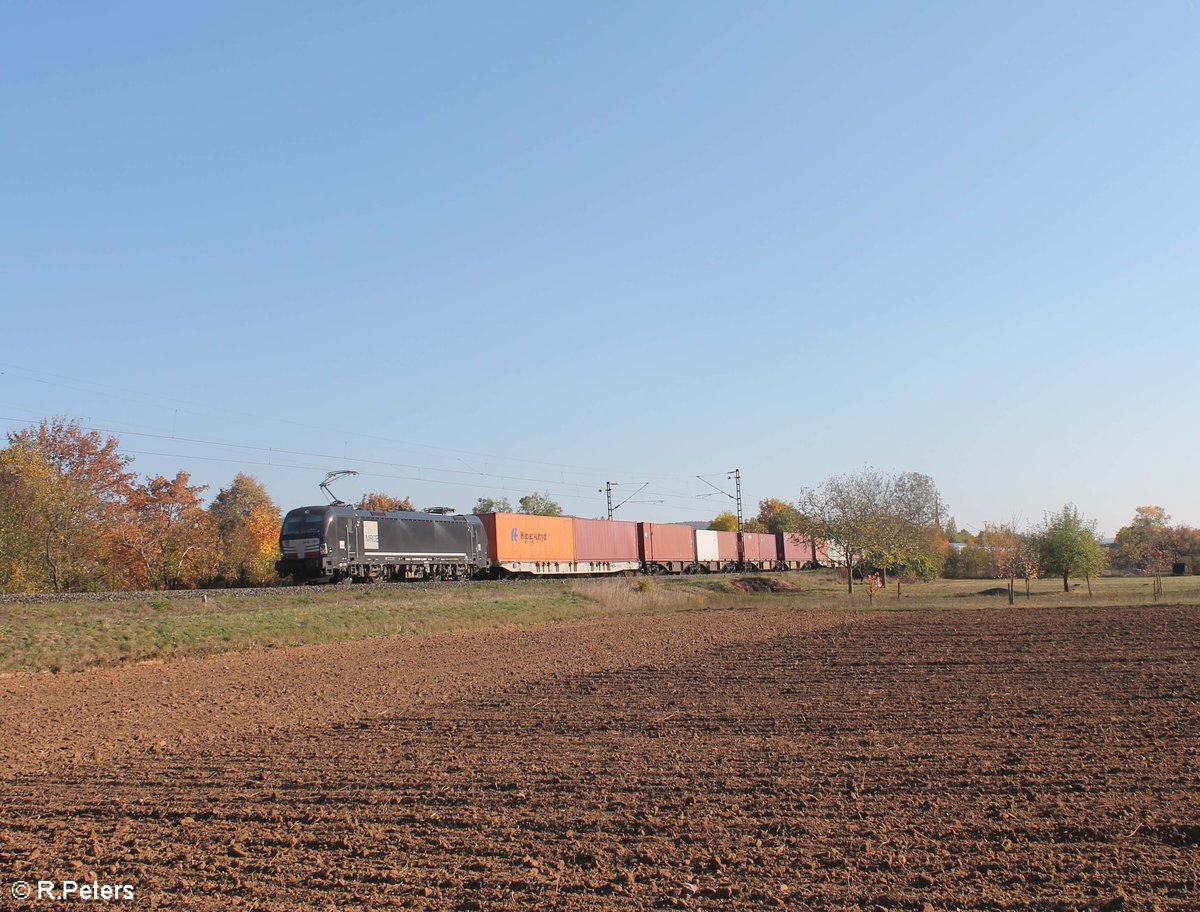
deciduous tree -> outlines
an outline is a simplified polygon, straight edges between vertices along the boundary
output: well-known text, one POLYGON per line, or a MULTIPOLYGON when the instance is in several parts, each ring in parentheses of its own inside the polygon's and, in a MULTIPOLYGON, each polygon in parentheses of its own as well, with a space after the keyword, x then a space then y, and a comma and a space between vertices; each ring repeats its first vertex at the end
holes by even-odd
POLYGON ((930 477, 922 473, 908 472, 885 477, 881 500, 882 511, 875 524, 873 542, 868 545, 882 573, 885 584, 888 568, 897 574, 898 596, 901 576, 910 574, 926 580, 936 578, 944 566, 947 547, 941 525, 942 504, 940 494, 930 477))
POLYGON ((799 532, 801 525, 801 515, 794 505, 783 500, 772 498, 759 501, 759 512, 757 518, 767 531, 774 533, 799 532))
POLYGON ((723 512, 714 518, 709 524, 708 529, 713 531, 738 532, 738 522, 736 514, 729 512, 723 512))
POLYGON ((1040 565, 1044 572, 1054 575, 1061 575, 1065 592, 1069 591, 1069 577, 1074 576, 1083 576, 1087 579, 1090 593, 1090 577, 1101 570, 1107 564, 1107 553, 1096 537, 1096 521, 1085 519, 1074 504, 1067 504, 1057 513, 1047 515, 1038 532, 1040 565))
POLYGON ((847 569, 848 592, 853 595, 853 569, 864 550, 876 546, 879 535, 878 526, 885 513, 889 487, 888 479, 877 470, 867 467, 852 475, 837 475, 829 477, 816 487, 803 489, 797 506, 804 519, 803 533, 831 542, 830 559, 847 569))
POLYGON ((474 514, 481 515, 489 513, 512 513, 513 511, 509 500, 505 497, 495 498, 479 497, 472 511, 474 514))
POLYGON ((129 459, 118 452, 118 440, 83 430, 77 422, 54 418, 34 428, 8 434, 7 462, 9 503, 20 506, 26 527, 20 533, 26 549, 20 574, 24 588, 66 591, 105 588, 111 584, 120 567, 113 561, 114 531, 122 523, 135 477, 128 469, 129 459))
POLYGON ((42 500, 53 487, 54 470, 47 460, 27 447, 10 447, 0 452, 0 591, 13 592, 43 591, 50 588, 45 562, 39 559, 46 531, 42 513, 44 507, 42 500))
POLYGON ((230 484, 219 491, 208 510, 215 524, 220 545, 218 575, 227 584, 246 585, 267 583, 275 579, 273 566, 278 554, 278 538, 281 521, 280 510, 256 478, 240 472, 230 484))
POLYGON ((129 496, 126 520, 117 528, 118 550, 122 557, 122 583, 130 588, 141 589, 178 588, 195 586, 211 568, 217 548, 217 541, 211 518, 200 500, 206 486, 193 486, 187 473, 181 471, 172 479, 157 475, 134 487, 129 496))
POLYGON ((1025 554, 1022 537, 1013 524, 985 523, 981 536, 986 542, 988 572, 994 579, 1007 579, 1009 604, 1013 604, 1015 579, 1025 573, 1025 554))
POLYGON ((1129 525, 1121 528, 1115 536, 1116 560, 1119 566, 1161 573, 1171 558, 1172 546, 1172 531, 1169 524, 1171 518, 1160 505, 1144 505, 1136 508, 1135 516, 1129 525))
POLYGON ((363 495, 357 505, 357 509, 375 511, 406 511, 410 512, 414 510, 413 503, 409 497, 398 497, 382 492, 371 492, 363 495))
POLYGON ((552 500, 548 492, 534 492, 519 499, 519 512, 523 514, 547 516, 561 516, 563 512, 559 504, 552 500))

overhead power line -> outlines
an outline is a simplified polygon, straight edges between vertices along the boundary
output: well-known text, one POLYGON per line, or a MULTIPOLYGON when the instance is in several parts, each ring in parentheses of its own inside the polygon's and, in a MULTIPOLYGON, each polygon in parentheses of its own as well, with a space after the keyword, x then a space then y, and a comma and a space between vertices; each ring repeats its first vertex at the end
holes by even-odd
MULTIPOLYGON (((269 457, 282 456, 349 462, 392 469, 405 469, 419 473, 432 473, 485 480, 489 488, 513 492, 524 489, 496 486, 514 482, 524 482, 541 485, 576 488, 582 491, 595 489, 595 482, 582 482, 464 469, 385 461, 353 456, 346 452, 339 454, 271 447, 207 438, 188 437, 127 429, 78 421, 83 430, 124 436, 262 453, 269 457)), ((649 491, 646 496, 660 498, 651 502, 694 514, 702 512, 699 500, 703 495, 649 491), (683 502, 696 498, 696 504, 683 502)), ((453 483, 445 479, 431 478, 424 474, 404 475, 375 472, 363 472, 366 476, 444 484, 453 483)), ((199 455, 125 450, 135 454, 197 459, 207 461, 240 462, 199 455)), ((23 426, 34 426, 39 422, 8 415, 0 415, 0 420, 13 422, 23 426)), ((266 462, 243 462, 247 464, 292 467, 273 458, 266 462)), ((581 493, 554 491, 555 496, 571 496, 586 500, 592 499, 581 493)), ((327 466, 310 466, 314 471, 325 471, 327 466)), ((473 487, 479 486, 460 482, 458 486, 473 487)))
MULTIPOLYGON (((185 463, 191 461, 213 462, 241 466, 269 467, 317 472, 327 472, 328 465, 308 464, 274 459, 260 460, 214 456, 192 453, 168 452, 121 448, 128 455, 175 459, 185 463)), ((334 455, 282 450, 216 441, 169 437, 161 434, 141 434, 81 423, 80 427, 84 430, 176 441, 257 451, 271 455, 298 456, 310 456, 314 458, 371 462, 388 467, 407 467, 400 464, 391 464, 334 455)), ((375 471, 360 472, 360 477, 415 482, 478 489, 481 483, 430 477, 424 474, 403 474, 375 471)), ((530 480, 520 477, 449 470, 463 475, 484 477, 488 479, 487 489, 500 493, 523 494, 529 493, 528 488, 510 486, 513 481, 530 480)), ((541 478, 539 482, 549 485, 547 493, 557 498, 594 503, 603 499, 578 491, 555 490, 556 485, 565 483, 541 478)), ((672 510, 695 515, 700 512, 696 505, 658 500, 653 502, 672 510)), ((0 416, 0 420, 15 422, 23 426, 32 426, 38 423, 8 416, 0 416)), ((415 471, 446 472, 435 467, 415 467, 415 471)), ((564 482, 569 486, 594 490, 593 486, 564 482)))
MULTIPOLYGON (((335 435, 340 433, 328 427, 269 415, 262 415, 219 406, 212 406, 190 400, 166 396, 148 396, 142 391, 132 391, 123 387, 70 377, 63 375, 11 365, 0 365, 0 376, 8 375, 28 381, 82 391, 100 389, 118 392, 118 397, 128 401, 206 418, 232 416, 259 424, 266 422, 335 435)), ((342 437, 375 441, 391 445, 557 468, 601 474, 614 474, 612 469, 539 460, 388 438, 376 435, 353 432, 342 437)), ((620 471, 615 474, 631 476, 681 480, 689 476, 641 471, 620 471)))

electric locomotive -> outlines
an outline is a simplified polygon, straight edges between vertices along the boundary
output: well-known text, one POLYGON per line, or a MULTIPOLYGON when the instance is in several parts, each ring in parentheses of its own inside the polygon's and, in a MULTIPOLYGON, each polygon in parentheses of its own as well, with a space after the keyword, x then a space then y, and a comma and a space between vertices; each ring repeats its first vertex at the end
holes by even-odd
POLYGON ((486 533, 478 516, 451 515, 441 512, 371 511, 340 504, 295 508, 285 516, 280 535, 281 558, 275 566, 280 576, 290 576, 297 582, 321 582, 402 580, 467 579, 485 574, 489 567, 486 533))

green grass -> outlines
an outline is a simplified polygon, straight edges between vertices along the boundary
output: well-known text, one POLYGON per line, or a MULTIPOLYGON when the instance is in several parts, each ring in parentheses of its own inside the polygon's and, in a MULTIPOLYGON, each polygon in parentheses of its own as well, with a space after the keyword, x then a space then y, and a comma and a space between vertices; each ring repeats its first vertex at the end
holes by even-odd
MULTIPOLYGON (((850 600, 841 581, 831 572, 771 575, 799 588, 778 593, 747 593, 736 588, 737 577, 711 576, 668 578, 549 580, 522 583, 488 582, 449 586, 327 587, 282 594, 210 594, 208 602, 162 598, 106 603, 0 604, 0 672, 75 671, 92 666, 377 637, 509 625, 526 625, 588 617, 657 614, 714 607, 858 610, 923 610, 1008 607, 1006 597, 980 595, 984 590, 1005 585, 1002 581, 944 581, 903 584, 903 597, 897 600, 894 584, 869 601, 863 588, 850 600)), ((1153 605, 1151 582, 1148 578, 1095 579, 1090 600, 1082 582, 1064 594, 1060 580, 1035 580, 1028 600, 1019 581, 1016 607, 1153 605)), ((1164 604, 1200 604, 1200 577, 1164 578, 1164 604)))

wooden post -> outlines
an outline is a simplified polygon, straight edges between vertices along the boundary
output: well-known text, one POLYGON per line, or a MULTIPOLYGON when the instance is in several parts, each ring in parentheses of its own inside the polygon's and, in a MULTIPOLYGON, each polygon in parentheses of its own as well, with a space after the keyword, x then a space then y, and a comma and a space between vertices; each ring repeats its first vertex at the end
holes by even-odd
POLYGON ((1090 581, 1090 573, 1086 573, 1085 578, 1087 583, 1088 595, 1089 599, 1092 598, 1092 589, 1090 581))

